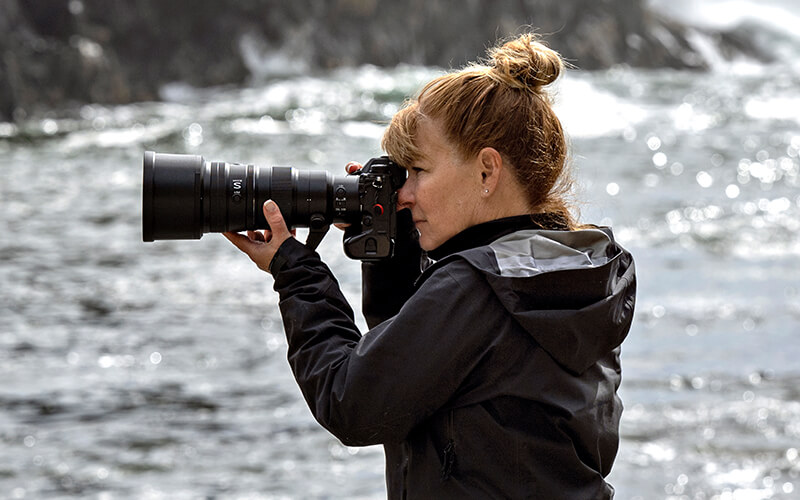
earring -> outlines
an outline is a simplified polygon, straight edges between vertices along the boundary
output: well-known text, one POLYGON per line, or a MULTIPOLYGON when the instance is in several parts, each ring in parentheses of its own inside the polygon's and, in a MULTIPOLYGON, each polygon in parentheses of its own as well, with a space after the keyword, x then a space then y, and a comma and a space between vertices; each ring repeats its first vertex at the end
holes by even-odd
POLYGON ((490 190, 486 189, 483 191, 487 194, 490 192, 488 191, 490 190))

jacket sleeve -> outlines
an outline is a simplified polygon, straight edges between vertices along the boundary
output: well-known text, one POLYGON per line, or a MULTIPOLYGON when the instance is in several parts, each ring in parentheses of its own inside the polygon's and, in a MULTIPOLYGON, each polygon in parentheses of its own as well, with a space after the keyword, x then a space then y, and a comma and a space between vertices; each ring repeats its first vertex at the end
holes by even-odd
MULTIPOLYGON (((399 442, 406 437, 412 428, 446 404, 483 355, 493 319, 481 311, 497 311, 496 297, 488 292, 488 286, 479 287, 462 284, 463 278, 452 274, 452 264, 437 269, 402 307, 396 316, 372 329, 362 337, 353 320, 353 315, 331 273, 315 254, 292 238, 280 248, 286 257, 284 265, 276 277, 275 288, 280 295, 280 306, 288 341, 288 358, 296 379, 312 412, 319 423, 348 445, 364 445, 399 442)), ((476 273, 464 263, 462 271, 476 273)))
POLYGON ((395 315, 414 292, 414 283, 420 274, 422 251, 419 245, 417 232, 413 223, 410 210, 405 209, 397 213, 397 235, 395 242, 394 254, 392 258, 384 261, 362 263, 362 312, 370 328, 395 315))

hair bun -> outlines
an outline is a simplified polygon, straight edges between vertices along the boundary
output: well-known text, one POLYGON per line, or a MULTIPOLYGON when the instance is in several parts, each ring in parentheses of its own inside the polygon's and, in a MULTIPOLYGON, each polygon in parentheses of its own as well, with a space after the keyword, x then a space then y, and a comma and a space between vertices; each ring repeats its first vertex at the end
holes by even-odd
POLYGON ((537 36, 529 33, 521 36, 489 51, 493 75, 511 87, 527 89, 537 92, 544 86, 553 82, 557 79, 564 67, 561 57, 557 52, 539 42, 537 36))

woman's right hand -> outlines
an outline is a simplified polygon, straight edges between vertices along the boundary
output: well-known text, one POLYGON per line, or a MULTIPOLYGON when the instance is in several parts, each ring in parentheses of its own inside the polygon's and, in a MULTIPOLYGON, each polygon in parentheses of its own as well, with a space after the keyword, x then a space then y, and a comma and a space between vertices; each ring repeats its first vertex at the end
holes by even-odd
MULTIPOLYGON (((363 166, 361 163, 353 161, 346 163, 345 169, 348 174, 352 174, 360 170, 363 166)), ((337 223, 333 225, 340 230, 345 230, 351 225, 348 223, 337 223)))

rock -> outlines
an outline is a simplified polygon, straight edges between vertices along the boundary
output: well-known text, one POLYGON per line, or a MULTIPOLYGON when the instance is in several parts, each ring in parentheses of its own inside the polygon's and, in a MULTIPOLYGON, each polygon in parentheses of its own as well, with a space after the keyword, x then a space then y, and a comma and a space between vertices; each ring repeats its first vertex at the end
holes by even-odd
POLYGON ((99 101, 114 103, 130 102, 132 96, 122 75, 121 69, 112 52, 107 52, 104 47, 95 41, 76 32, 72 15, 67 9, 66 2, 49 2, 44 6, 38 2, 25 2, 7 1, 0 4, 0 46, 0 119, 24 116, 27 111, 59 106, 72 101, 83 102, 99 101))
MULTIPOLYGON (((0 1, 0 120, 20 118, 29 113, 80 102, 119 103, 158 99, 161 85, 178 80, 196 86, 242 84, 250 78, 268 78, 281 72, 305 71, 368 63, 387 67, 402 63, 457 67, 484 54, 486 47, 498 39, 534 26, 547 42, 580 69, 592 70, 622 64, 640 67, 705 68, 708 62, 688 42, 686 28, 647 9, 645 0, 496 0, 488 3, 477 0, 298 0, 289 2, 276 0, 50 0, 46 2, 19 0, 0 1)), ((717 36, 734 53, 753 52, 746 38, 717 36)))

